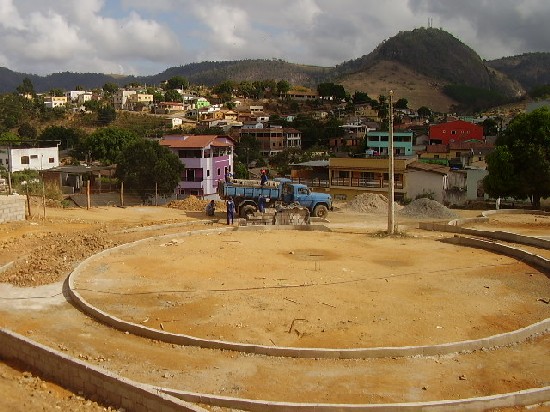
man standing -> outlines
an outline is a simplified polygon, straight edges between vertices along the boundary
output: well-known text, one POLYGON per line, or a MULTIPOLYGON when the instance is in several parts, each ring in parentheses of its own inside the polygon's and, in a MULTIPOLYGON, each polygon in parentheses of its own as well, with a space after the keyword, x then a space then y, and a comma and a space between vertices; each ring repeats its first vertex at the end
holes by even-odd
POLYGON ((230 196, 227 201, 226 203, 227 215, 227 225, 233 224, 234 215, 235 209, 235 205, 233 201, 233 198, 230 196))
POLYGON ((260 194, 258 198, 258 209, 260 213, 265 213, 266 199, 263 194, 260 194))

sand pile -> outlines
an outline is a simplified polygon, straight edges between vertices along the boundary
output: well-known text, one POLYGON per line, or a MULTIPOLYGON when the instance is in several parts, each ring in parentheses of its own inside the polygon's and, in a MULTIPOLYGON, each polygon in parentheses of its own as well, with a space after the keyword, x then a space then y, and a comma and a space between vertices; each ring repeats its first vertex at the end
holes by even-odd
MULTIPOLYGON (((170 202, 165 206, 172 208, 188 211, 204 211, 207 205, 211 201, 207 200, 201 199, 195 196, 191 195, 186 198, 182 200, 175 200, 170 202)), ((225 202, 221 201, 216 201, 216 211, 225 210, 225 202)))
POLYGON ((400 215, 413 218, 426 219, 454 219, 459 217, 457 214, 440 203, 436 201, 425 198, 421 198, 413 201, 399 212, 400 215))
POLYGON ((348 210, 357 212, 378 213, 385 213, 388 211, 388 207, 387 198, 383 195, 379 194, 367 193, 357 195, 354 199, 347 203, 345 207, 348 210))

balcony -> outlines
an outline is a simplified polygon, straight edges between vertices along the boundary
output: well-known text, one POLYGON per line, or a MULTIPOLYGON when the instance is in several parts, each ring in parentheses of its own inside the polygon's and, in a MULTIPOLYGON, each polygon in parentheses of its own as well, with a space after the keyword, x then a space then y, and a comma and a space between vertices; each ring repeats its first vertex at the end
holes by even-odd
MULTIPOLYGON (((371 189, 381 189, 388 188, 389 181, 372 180, 361 178, 331 178, 331 186, 346 187, 362 188, 371 189)), ((399 181, 394 181, 394 189, 403 189, 403 182, 399 181)))

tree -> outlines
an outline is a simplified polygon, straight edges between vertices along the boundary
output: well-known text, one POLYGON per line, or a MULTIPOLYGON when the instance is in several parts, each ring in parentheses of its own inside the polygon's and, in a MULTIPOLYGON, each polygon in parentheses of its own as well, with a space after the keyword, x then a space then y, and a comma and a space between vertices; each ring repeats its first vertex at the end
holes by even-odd
POLYGON ((398 109, 408 109, 408 100, 405 98, 400 98, 394 105, 395 108, 398 109))
POLYGON ((28 94, 32 96, 36 95, 32 81, 27 77, 25 77, 21 85, 17 86, 16 90, 19 94, 23 95, 27 95, 28 94))
POLYGON ((282 96, 287 94, 291 87, 291 86, 289 82, 285 80, 282 80, 278 81, 276 86, 278 95, 282 96))
POLYGON ((235 148, 235 152, 239 161, 247 165, 253 160, 257 160, 261 157, 260 153, 260 149, 261 145, 258 139, 252 136, 244 135, 237 144, 235 148))
POLYGON ((164 88, 166 90, 174 90, 178 89, 185 90, 189 88, 189 81, 185 78, 181 76, 174 76, 166 81, 164 88))
POLYGON ((352 99, 354 104, 359 104, 370 103, 373 101, 368 95, 366 92, 356 91, 353 96, 352 99))
POLYGON ((431 116, 432 115, 432 111, 427 107, 425 106, 421 106, 417 111, 418 115, 422 118, 427 118, 431 116))
POLYGON ((18 134, 22 139, 23 140, 36 140, 37 136, 37 129, 29 123, 25 122, 20 125, 18 129, 18 134))
POLYGON ((155 193, 155 186, 160 195, 168 195, 172 193, 177 186, 185 167, 180 161, 177 155, 167 148, 159 145, 157 141, 142 139, 138 139, 131 142, 122 150, 118 159, 117 167, 115 175, 119 180, 123 181, 128 189, 135 190, 144 200, 155 193))
POLYGON ((544 107, 527 114, 520 114, 511 121, 503 135, 498 137, 495 151, 487 156, 487 162, 489 174, 484 180, 484 188, 487 193, 494 197, 510 196, 519 199, 530 198, 532 207, 536 209, 540 208, 540 199, 550 196, 550 110, 544 107))
POLYGON ((104 105, 106 106, 100 106, 98 109, 98 122, 102 125, 107 125, 111 123, 115 120, 116 120, 116 111, 113 107, 109 105, 104 105))
POLYGON ((117 84, 113 83, 105 83, 103 87, 103 91, 108 94, 111 95, 117 92, 119 88, 117 84))
POLYGON ((177 90, 173 89, 170 89, 165 92, 164 97, 164 101, 169 102, 181 102, 182 100, 182 96, 177 90))
POLYGON ((49 93, 50 96, 61 97, 65 95, 65 93, 62 89, 58 88, 54 88, 50 90, 49 93))
POLYGON ((97 130, 81 142, 74 153, 81 159, 88 157, 100 161, 105 164, 112 164, 117 163, 117 159, 125 148, 138 138, 136 134, 128 130, 114 127, 108 127, 97 130))
POLYGON ((85 133, 82 129, 68 128, 61 126, 50 126, 45 129, 41 133, 38 138, 39 141, 51 143, 56 142, 60 142, 60 149, 63 150, 75 147, 79 144, 79 142, 85 138, 85 133))

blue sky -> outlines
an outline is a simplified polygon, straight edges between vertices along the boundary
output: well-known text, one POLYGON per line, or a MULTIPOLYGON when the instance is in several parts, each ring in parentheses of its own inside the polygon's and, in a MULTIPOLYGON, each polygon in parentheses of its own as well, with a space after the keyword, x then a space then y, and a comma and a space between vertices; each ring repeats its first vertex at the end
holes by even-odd
POLYGON ((145 75, 159 73, 170 67, 208 60, 264 59, 279 58, 290 62, 323 66, 332 66, 367 54, 383 41, 399 32, 429 25, 446 30, 475 50, 485 60, 535 51, 550 51, 550 0, 252 0, 0 0, 0 65, 15 71, 42 75, 59 72, 94 72, 145 75))

